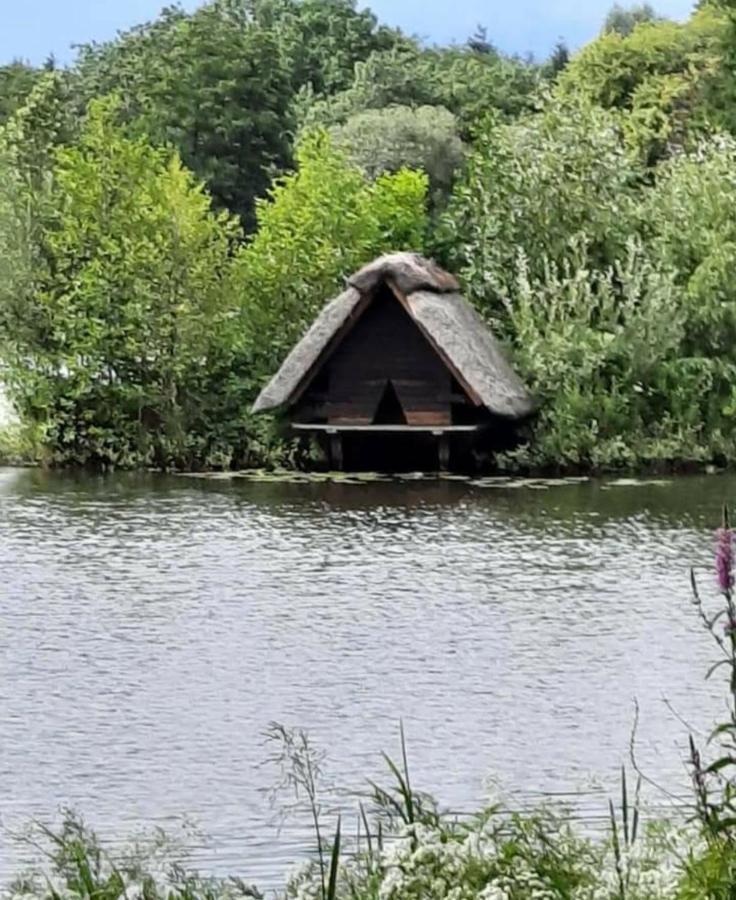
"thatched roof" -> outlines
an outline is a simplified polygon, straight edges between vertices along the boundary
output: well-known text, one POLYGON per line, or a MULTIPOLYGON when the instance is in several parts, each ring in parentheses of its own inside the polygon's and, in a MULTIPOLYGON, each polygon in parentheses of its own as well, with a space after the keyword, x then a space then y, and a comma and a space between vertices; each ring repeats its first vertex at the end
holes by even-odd
POLYGON ((254 413, 286 406, 307 377, 316 370, 316 366, 331 340, 347 322, 363 298, 384 282, 398 293, 410 315, 460 380, 468 386, 478 402, 495 414, 516 419, 529 415, 534 409, 533 400, 507 360, 500 345, 476 311, 460 294, 456 278, 419 254, 396 253, 383 256, 366 266, 349 278, 347 289, 325 306, 305 335, 290 352, 279 370, 259 395, 253 407, 254 413))

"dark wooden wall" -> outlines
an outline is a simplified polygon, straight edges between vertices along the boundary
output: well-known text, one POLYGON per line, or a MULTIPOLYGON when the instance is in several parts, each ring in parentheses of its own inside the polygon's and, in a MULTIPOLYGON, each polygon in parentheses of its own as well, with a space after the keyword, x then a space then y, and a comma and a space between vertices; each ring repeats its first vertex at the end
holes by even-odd
POLYGON ((372 424, 380 406, 389 421, 405 421, 410 425, 449 425, 451 421, 451 377, 449 371, 390 290, 386 286, 379 293, 327 362, 326 383, 323 376, 326 402, 325 413, 327 421, 333 424, 372 424), (381 403, 389 381, 395 394, 381 403), (393 419, 391 410, 396 407, 396 398, 401 406, 397 413, 403 418, 393 419))

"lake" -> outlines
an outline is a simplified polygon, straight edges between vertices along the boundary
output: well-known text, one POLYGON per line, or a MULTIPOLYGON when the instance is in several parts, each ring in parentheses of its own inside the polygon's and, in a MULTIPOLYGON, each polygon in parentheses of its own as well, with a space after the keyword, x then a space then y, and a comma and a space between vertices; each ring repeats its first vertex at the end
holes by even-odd
MULTIPOLYGON (((519 482, 440 480, 317 483, 123 475, 104 477, 0 469, 0 822, 0 883, 20 868, 31 852, 12 838, 33 816, 50 822, 61 805, 78 809, 114 844, 143 824, 176 831, 185 816, 200 830, 185 834, 193 864, 206 871, 237 874, 264 887, 275 886, 311 842, 306 818, 298 812, 279 826, 267 793, 275 778, 263 734, 272 721, 302 726, 327 753, 326 772, 349 806, 348 792, 363 790, 368 777, 384 777, 380 752, 398 753, 399 720, 404 720, 414 783, 459 812, 474 810, 485 798, 503 796, 516 809, 550 797, 570 803, 573 813, 593 828, 605 814, 608 795, 617 797, 618 767, 627 760, 636 699, 641 709, 636 751, 644 772, 676 795, 685 791, 687 727, 705 730, 724 707, 720 683, 703 681, 714 651, 690 604, 689 565, 701 566, 704 594, 713 595, 712 536, 723 500, 736 494, 736 478, 715 475, 645 481, 519 482)), ((666 807, 664 795, 651 788, 647 795, 654 809, 666 807)))

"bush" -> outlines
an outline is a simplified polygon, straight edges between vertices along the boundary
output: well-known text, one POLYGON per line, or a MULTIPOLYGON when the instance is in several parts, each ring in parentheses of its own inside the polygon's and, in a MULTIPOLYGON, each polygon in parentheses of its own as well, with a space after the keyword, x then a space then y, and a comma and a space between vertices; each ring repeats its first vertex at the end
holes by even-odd
POLYGON ((578 249, 581 237, 585 237, 586 264, 597 269, 611 264, 620 257, 637 223, 636 204, 641 171, 628 160, 621 138, 618 117, 583 102, 549 102, 540 114, 509 125, 492 119, 478 132, 463 179, 458 182, 443 222, 437 249, 452 269, 460 273, 467 292, 484 312, 493 316, 513 293, 519 251, 524 251, 532 276, 543 277, 549 262, 559 267, 579 261, 578 249))
POLYGON ((128 139, 115 127, 115 103, 93 103, 78 144, 56 150, 52 185, 40 239, 42 264, 35 271, 32 294, 27 302, 6 304, 4 312, 9 388, 22 420, 43 425, 54 462, 101 466, 182 465, 203 449, 193 450, 192 419, 200 405, 203 376, 215 342, 227 321, 227 298, 221 286, 235 231, 230 219, 212 214, 208 196, 175 156, 139 140, 128 139))
POLYGON ((542 402, 530 448, 505 458, 502 465, 595 470, 730 461, 736 460, 736 439, 733 432, 736 327, 733 267, 736 151, 731 137, 716 137, 660 165, 654 183, 626 150, 622 114, 554 99, 537 118, 511 125, 490 123, 480 134, 464 177, 457 186, 443 222, 440 250, 459 273, 473 301, 512 347, 519 370, 542 402))
POLYGON ((558 80, 560 94, 580 97, 608 109, 625 110, 631 114, 625 121, 628 147, 651 166, 675 147, 686 144, 692 135, 701 136, 718 113, 717 107, 722 102, 716 98, 716 82, 719 77, 719 46, 726 33, 726 18, 712 5, 706 3, 683 24, 665 20, 642 20, 632 28, 608 27, 601 36, 584 47, 571 61, 558 80))
POLYGON ((393 106, 378 110, 368 110, 351 116, 344 125, 335 127, 331 131, 335 146, 341 150, 372 179, 382 174, 396 172, 404 168, 423 170, 428 176, 429 182, 438 202, 448 193, 463 160, 463 144, 458 135, 458 125, 455 117, 443 107, 425 106, 414 109, 409 107, 393 106))

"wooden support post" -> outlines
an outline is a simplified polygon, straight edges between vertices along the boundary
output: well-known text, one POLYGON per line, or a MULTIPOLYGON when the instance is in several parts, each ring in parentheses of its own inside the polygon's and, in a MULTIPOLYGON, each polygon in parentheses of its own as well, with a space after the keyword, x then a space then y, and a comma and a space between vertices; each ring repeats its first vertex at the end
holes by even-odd
POLYGON ((330 436, 330 463, 333 470, 340 471, 343 469, 343 452, 342 437, 340 433, 332 433, 330 436))
POLYGON ((438 447, 439 469, 444 472, 448 470, 450 459, 450 446, 449 437, 446 433, 442 433, 439 437, 438 442, 438 447))

